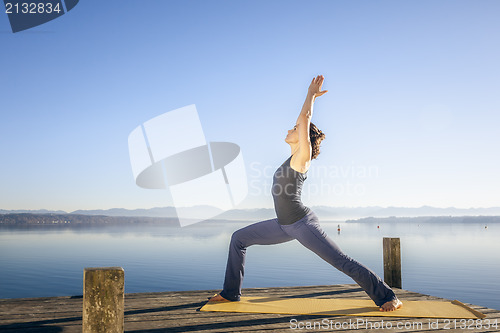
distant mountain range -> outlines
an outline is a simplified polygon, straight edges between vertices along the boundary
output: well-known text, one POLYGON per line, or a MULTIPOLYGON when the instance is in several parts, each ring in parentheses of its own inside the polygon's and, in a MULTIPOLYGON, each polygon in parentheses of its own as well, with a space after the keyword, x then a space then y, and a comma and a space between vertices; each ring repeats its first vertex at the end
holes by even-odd
POLYGON ((160 224, 164 226, 180 227, 178 220, 174 218, 141 217, 119 216, 90 215, 68 214, 59 214, 48 213, 44 214, 30 213, 11 213, 7 214, 0 214, 0 226, 30 227, 35 226, 48 226, 46 225, 57 226, 86 227, 112 225, 118 225, 120 226, 131 225, 160 224))
POLYGON ((369 223, 373 224, 390 223, 412 223, 416 224, 437 223, 455 223, 478 224, 482 224, 486 225, 494 223, 500 223, 500 216, 488 216, 483 215, 479 216, 429 216, 407 217, 369 217, 353 220, 347 220, 344 222, 349 223, 353 222, 356 223, 369 223))
MULTIPOLYGON (((356 219, 370 217, 413 217, 436 216, 500 216, 500 207, 480 208, 469 208, 467 209, 450 207, 448 208, 440 208, 428 206, 424 206, 416 208, 404 207, 381 207, 377 206, 367 207, 341 207, 319 206, 311 206, 311 208, 321 220, 343 221, 347 219, 356 219)), ((0 209, 0 214, 18 214, 22 213, 37 214, 59 214, 82 215, 92 215, 122 217, 143 217, 166 218, 177 218, 177 211, 175 207, 170 206, 168 207, 157 207, 149 209, 136 209, 132 210, 121 208, 116 208, 104 210, 79 210, 71 212, 44 210, 4 210, 0 209)), ((194 206, 192 207, 179 208, 184 213, 189 213, 189 216, 195 218, 202 218, 205 216, 213 216, 213 219, 236 220, 251 220, 256 221, 268 219, 277 217, 273 208, 235 209, 224 211, 212 206, 194 206)))

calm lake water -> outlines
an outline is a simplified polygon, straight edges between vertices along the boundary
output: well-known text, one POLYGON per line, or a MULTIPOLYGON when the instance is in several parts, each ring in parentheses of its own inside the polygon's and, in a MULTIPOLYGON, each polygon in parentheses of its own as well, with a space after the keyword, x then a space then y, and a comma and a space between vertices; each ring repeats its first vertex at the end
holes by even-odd
MULTIPOLYGON (((11 298, 82 295, 84 267, 120 266, 125 269, 126 293, 216 289, 222 288, 229 243, 232 232, 253 222, 222 223, 210 222, 181 228, 158 226, 128 227, 103 227, 88 229, 41 228, 25 230, 0 229, 0 298, 11 298)), ((347 254, 368 266, 383 277, 382 237, 401 237, 403 289, 494 308, 500 310, 500 224, 490 224, 487 229, 481 224, 419 224, 407 223, 374 225, 361 223, 341 223, 341 234, 337 232, 337 222, 321 222, 323 229, 347 254)), ((242 288, 340 284, 354 282, 294 240, 283 244, 262 246, 257 244, 247 249, 245 280, 242 288)))

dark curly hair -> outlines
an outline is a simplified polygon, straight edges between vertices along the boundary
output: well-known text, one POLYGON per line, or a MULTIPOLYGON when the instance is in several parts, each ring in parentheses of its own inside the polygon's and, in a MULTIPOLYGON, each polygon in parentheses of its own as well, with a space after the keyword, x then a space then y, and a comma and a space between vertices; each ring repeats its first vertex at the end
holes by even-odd
POLYGON ((321 142, 325 139, 325 135, 322 131, 318 129, 316 125, 314 125, 311 121, 310 125, 310 129, 309 133, 311 144, 312 150, 312 154, 311 158, 315 160, 320 153, 320 146, 321 142))

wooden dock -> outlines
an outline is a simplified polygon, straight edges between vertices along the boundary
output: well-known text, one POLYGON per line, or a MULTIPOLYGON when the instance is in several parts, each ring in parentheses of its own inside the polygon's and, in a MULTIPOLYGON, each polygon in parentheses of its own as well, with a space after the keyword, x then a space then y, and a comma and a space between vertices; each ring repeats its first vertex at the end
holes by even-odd
MULTIPOLYGON (((125 332, 291 332, 295 331, 364 332, 477 332, 500 332, 500 327, 479 328, 467 329, 457 328, 445 329, 446 322, 442 319, 438 320, 437 327, 429 327, 429 319, 420 318, 330 316, 238 313, 200 312, 199 309, 207 302, 207 298, 221 290, 205 290, 201 291, 187 291, 125 294, 125 332), (356 322, 359 318, 373 325, 381 325, 382 319, 384 324, 391 322, 393 329, 368 329, 361 326, 345 329, 349 321, 356 322), (320 327, 323 322, 329 322, 330 328, 320 327), (317 325, 315 329, 306 329, 307 325, 317 325), (403 329, 395 329, 399 322, 403 329), (304 325, 302 330, 297 325, 304 325), (344 328, 339 327, 344 323, 344 328)), ((0 332, 43 332, 47 333, 58 332, 82 332, 82 296, 64 297, 12 299, 0 299, 0 332)), ((243 296, 291 296, 313 298, 339 298, 343 297, 368 299, 365 293, 355 284, 308 286, 272 288, 255 288, 243 289, 243 296)), ((445 300, 440 298, 400 289, 393 289, 402 301, 409 300, 445 300)), ((486 319, 500 323, 500 311, 470 304, 466 304, 472 308, 482 312, 488 316, 481 322, 475 320, 474 325, 482 326, 486 319)))

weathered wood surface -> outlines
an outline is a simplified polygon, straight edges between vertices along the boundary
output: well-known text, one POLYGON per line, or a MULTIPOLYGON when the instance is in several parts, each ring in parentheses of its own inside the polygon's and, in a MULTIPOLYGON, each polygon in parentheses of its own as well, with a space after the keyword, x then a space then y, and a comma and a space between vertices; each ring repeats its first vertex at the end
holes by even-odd
POLYGON ((98 267, 96 268, 84 268, 83 291, 83 314, 82 318, 83 324, 83 333, 94 333, 98 332, 109 333, 124 333, 124 269, 121 267, 98 267))
POLYGON ((400 238, 391 238, 383 237, 383 255, 384 277, 384 281, 392 288, 402 288, 401 265, 400 238))
MULTIPOLYGON (((428 325, 429 319, 417 318, 330 316, 263 314, 200 312, 199 309, 206 303, 207 298, 221 290, 205 290, 201 291, 190 291, 125 294, 125 332, 290 332, 297 331, 382 332, 463 332, 467 331, 478 332, 499 332, 500 329, 444 329, 444 319, 439 319, 439 329, 429 329, 428 325), (395 326, 399 323, 423 323, 423 330, 417 327, 405 330, 394 329, 390 330, 373 329, 369 330, 360 328, 351 330, 337 329, 300 329, 291 330, 290 321, 294 319, 303 324, 309 323, 320 325, 323 320, 340 323, 354 321, 359 318, 372 323, 391 322, 395 326)), ((0 299, 0 332, 82 332, 82 296, 75 297, 63 297, 20 299, 0 299)), ((343 285, 311 286, 271 288, 259 288, 243 289, 243 296, 288 296, 318 298, 330 298, 351 297, 368 299, 366 295, 356 284, 343 285)), ((403 300, 442 300, 444 299, 399 289, 394 289, 399 298, 403 300)), ((468 304, 473 308, 486 314, 488 319, 500 321, 500 311, 468 304)))

